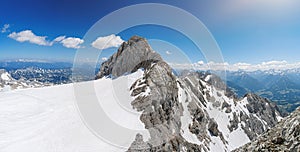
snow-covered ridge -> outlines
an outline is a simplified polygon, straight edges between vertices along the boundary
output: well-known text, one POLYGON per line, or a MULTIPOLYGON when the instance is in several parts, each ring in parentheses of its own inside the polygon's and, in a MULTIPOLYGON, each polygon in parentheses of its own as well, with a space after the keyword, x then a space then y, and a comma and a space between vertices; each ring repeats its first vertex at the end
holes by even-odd
MULTIPOLYGON (((75 105, 75 97, 73 84, 60 85, 41 88, 30 88, 22 90, 15 90, 7 92, 0 92, 0 152, 54 152, 72 152, 76 151, 80 152, 111 151, 125 151, 126 149, 119 149, 101 140, 91 133, 81 120, 75 105)), ((128 105, 133 98, 130 93, 130 87, 134 81, 138 79, 143 75, 143 71, 139 70, 137 72, 114 79, 104 78, 96 81, 82 82, 81 85, 87 85, 91 83, 95 86, 99 102, 109 117, 119 125, 134 129, 144 129, 144 126, 139 119, 138 113, 133 114, 126 111, 116 103, 122 99, 127 101, 128 105), (122 98, 116 97, 115 93, 121 90, 116 90, 115 84, 127 84, 122 86, 122 98)), ((132 136, 132 140, 128 141, 127 146, 135 139, 132 136)), ((148 134, 143 134, 144 138, 147 139, 148 134)), ((79 94, 82 96, 89 96, 89 94, 79 94)))

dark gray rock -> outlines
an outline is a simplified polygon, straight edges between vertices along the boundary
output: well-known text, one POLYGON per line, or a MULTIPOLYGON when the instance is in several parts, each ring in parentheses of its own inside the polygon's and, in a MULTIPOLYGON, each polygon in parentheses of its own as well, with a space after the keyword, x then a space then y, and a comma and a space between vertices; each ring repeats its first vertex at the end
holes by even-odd
POLYGON ((218 125, 214 119, 210 119, 208 125, 208 129, 211 135, 214 136, 218 136, 219 134, 218 125))
POLYGON ((238 128, 239 120, 237 115, 236 112, 233 112, 233 118, 234 119, 230 120, 230 126, 229 124, 228 128, 232 133, 232 131, 237 129, 238 128))
POLYGON ((249 93, 244 96, 247 97, 249 104, 246 105, 249 112, 255 114, 260 117, 265 121, 268 122, 266 123, 272 127, 278 122, 276 115, 277 114, 281 115, 277 106, 269 100, 252 93, 249 93))

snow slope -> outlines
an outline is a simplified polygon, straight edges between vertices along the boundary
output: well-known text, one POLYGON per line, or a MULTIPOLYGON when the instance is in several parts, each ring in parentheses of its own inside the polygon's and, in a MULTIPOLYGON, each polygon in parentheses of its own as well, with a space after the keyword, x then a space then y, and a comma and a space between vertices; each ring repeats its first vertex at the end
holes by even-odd
MULTIPOLYGON (((121 149, 113 146, 101 140, 91 133, 81 120, 80 116, 76 108, 73 84, 68 84, 66 85, 54 86, 42 88, 33 88, 21 90, 17 90, 6 92, 0 92, 0 151, 3 152, 83 152, 108 151, 123 151, 126 149, 121 149)), ((129 86, 130 84, 144 73, 140 70, 135 73, 113 80, 104 78, 99 80, 84 83, 95 83, 95 89, 99 98, 100 104, 104 107, 105 111, 114 121, 123 126, 132 127, 143 129, 143 125, 139 120, 139 115, 126 112, 118 106, 116 104, 116 99, 112 84, 117 81, 126 80, 129 86)), ((131 98, 128 86, 122 93, 130 99, 131 98)), ((128 147, 134 138, 134 136, 131 141, 128 141, 128 147)), ((132 101, 125 99, 130 103, 132 101)), ((148 135, 142 135, 146 138, 148 135)))

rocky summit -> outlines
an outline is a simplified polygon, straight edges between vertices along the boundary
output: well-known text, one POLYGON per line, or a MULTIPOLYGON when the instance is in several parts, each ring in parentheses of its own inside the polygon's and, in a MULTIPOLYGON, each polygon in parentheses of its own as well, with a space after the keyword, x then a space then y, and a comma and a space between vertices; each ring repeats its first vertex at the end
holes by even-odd
POLYGON ((128 101, 136 111, 141 112, 140 119, 150 134, 150 139, 144 141, 142 134, 137 134, 135 140, 128 149, 128 152, 169 151, 231 151, 252 141, 258 136, 277 124, 282 118, 277 106, 273 104, 269 100, 253 94, 247 94, 242 99, 237 98, 234 94, 219 77, 210 73, 202 72, 188 72, 176 77, 173 73, 172 69, 149 45, 146 39, 137 36, 133 36, 128 42, 124 42, 120 47, 116 53, 103 63, 95 79, 100 79, 106 76, 117 77, 130 73, 133 73, 139 69, 144 71, 142 78, 138 78, 130 87, 131 96, 135 99, 132 101, 128 101))
POLYGON ((149 45, 145 39, 137 36, 133 36, 128 42, 124 42, 120 47, 117 52, 113 55, 105 62, 101 65, 101 68, 99 73, 97 74, 96 79, 102 78, 104 76, 110 75, 114 77, 117 77, 122 75, 125 73, 130 73, 134 71, 136 69, 140 67, 146 66, 147 63, 149 63, 162 60, 162 59, 159 54, 155 53, 149 45), (138 65, 138 64, 142 64, 143 65, 138 65))

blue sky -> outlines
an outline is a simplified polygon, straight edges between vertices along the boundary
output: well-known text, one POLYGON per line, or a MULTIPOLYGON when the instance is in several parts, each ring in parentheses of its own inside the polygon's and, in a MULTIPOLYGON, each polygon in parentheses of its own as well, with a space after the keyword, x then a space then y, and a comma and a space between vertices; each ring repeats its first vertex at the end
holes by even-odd
MULTIPOLYGON (((300 38, 300 2, 289 0, 232 0, 226 1, 216 0, 206 1, 192 0, 188 1, 174 0, 168 0, 163 2, 183 9, 191 13, 204 23, 216 40, 221 50, 225 61, 231 64, 241 62, 255 64, 263 62, 276 60, 280 61, 285 60, 289 62, 299 62, 300 38)), ((161 1, 131 0, 114 0, 107 2, 96 0, 75 1, 71 0, 7 0, 1 2, 0 9, 0 25, 1 29, 0 38, 0 60, 7 59, 25 58, 64 61, 72 61, 76 52, 76 48, 86 45, 78 40, 83 38, 86 32, 100 19, 111 12, 126 6, 147 2, 158 3, 161 1), (26 31, 30 35, 39 36, 37 41, 22 40, 25 42, 20 42, 20 32, 26 31), (60 36, 65 36, 63 40, 51 43, 60 36), (9 28, 4 28, 5 24, 9 24, 9 28)), ((149 39, 159 39, 168 42, 181 50, 193 62, 206 59, 201 54, 197 53, 197 47, 183 35, 171 29, 164 27, 152 25, 144 25, 130 28, 120 33, 114 33, 121 37, 125 42, 131 35, 140 35, 149 39)), ((154 41, 150 41, 155 49, 166 59, 171 60, 177 57, 174 52, 172 47, 156 45, 154 41)), ((110 48, 103 51, 102 58, 107 57, 117 50, 117 48, 110 48)))

